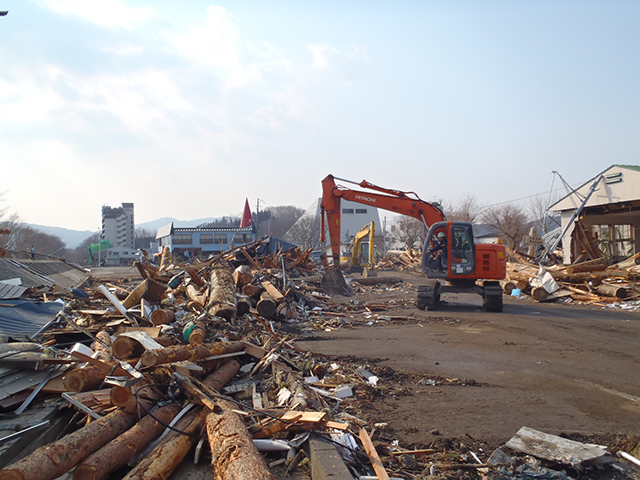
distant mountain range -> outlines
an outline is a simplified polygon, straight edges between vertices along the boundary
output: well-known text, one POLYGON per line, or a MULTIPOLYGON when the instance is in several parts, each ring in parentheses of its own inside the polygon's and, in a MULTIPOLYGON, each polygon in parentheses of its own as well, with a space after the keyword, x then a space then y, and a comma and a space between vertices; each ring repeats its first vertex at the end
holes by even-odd
POLYGON ((94 231, 84 230, 86 231, 73 230, 60 227, 45 226, 36 224, 26 223, 25 225, 50 235, 58 236, 65 244, 68 249, 72 249, 75 248, 86 239, 99 231, 94 231))
MULTIPOLYGON (((65 244, 68 249, 74 249, 90 236, 99 232, 86 230, 82 231, 69 229, 58 227, 47 226, 27 223, 26 225, 50 235, 58 236, 65 244)), ((140 228, 155 231, 159 228, 173 221, 175 227, 193 227, 218 220, 223 217, 210 217, 185 221, 176 219, 171 217, 165 217, 159 219, 134 225, 136 228, 140 228)), ((230 215, 225 218, 236 217, 240 218, 240 215, 230 215)))

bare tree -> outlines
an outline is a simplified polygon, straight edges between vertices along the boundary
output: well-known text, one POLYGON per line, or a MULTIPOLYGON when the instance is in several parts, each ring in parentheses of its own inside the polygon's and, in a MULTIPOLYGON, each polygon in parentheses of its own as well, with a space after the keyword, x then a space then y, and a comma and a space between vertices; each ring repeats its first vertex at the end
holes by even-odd
POLYGON ((96 232, 90 236, 85 239, 82 243, 68 253, 67 258, 72 261, 81 264, 89 264, 88 246, 93 243, 98 243, 100 240, 100 233, 96 232))
POLYGON ((484 208, 475 196, 471 195, 466 195, 459 200, 451 209, 446 211, 448 220, 476 223, 480 218, 484 208))
POLYGON ((548 208, 560 198, 557 194, 555 197, 548 202, 542 196, 537 196, 530 199, 530 203, 527 210, 530 217, 535 224, 535 225, 542 234, 547 233, 548 231, 560 226, 560 221, 557 214, 555 215, 548 211, 548 208))
POLYGON ((414 218, 406 216, 398 218, 396 225, 395 233, 399 241, 403 242, 407 248, 421 248, 426 238, 427 231, 423 222, 414 218))
POLYGON ((284 236, 283 239, 287 241, 298 245, 302 248, 321 249, 320 238, 320 223, 318 219, 313 216, 308 216, 306 217, 301 217, 289 230, 284 236))
POLYGON ((482 215, 482 221, 487 224, 492 226, 500 232, 500 238, 506 246, 514 250, 519 246, 524 235, 528 233, 530 226, 528 217, 525 211, 521 207, 511 204, 505 204, 487 208, 482 215))
POLYGON ((156 237, 156 230, 147 229, 143 228, 136 228, 135 233, 135 248, 149 249, 150 243, 155 241, 156 237))
POLYGON ((293 206, 276 206, 272 207, 268 207, 265 211, 261 212, 258 224, 258 236, 271 235, 277 238, 282 238, 300 217, 304 214, 305 210, 301 208, 293 206))

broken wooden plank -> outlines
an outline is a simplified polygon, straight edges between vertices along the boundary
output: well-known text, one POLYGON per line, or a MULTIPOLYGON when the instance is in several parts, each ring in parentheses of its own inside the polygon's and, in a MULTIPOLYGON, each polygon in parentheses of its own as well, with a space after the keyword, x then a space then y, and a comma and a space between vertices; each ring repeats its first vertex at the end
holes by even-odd
POLYGON ((373 468, 377 475, 379 480, 389 480, 389 477, 383 465, 367 432, 364 428, 360 428, 359 432, 359 436, 367 453, 372 464, 373 468))
POLYGON ((280 303, 284 302, 285 296, 269 281, 264 281, 260 283, 264 289, 268 292, 275 302, 280 303))

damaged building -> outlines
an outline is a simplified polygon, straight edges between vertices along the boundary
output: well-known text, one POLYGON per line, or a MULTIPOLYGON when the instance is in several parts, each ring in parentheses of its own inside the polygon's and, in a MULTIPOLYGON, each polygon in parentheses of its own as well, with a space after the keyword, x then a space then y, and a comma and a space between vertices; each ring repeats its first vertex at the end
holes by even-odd
POLYGON ((595 259, 604 256, 612 261, 616 261, 634 254, 640 250, 640 241, 637 234, 640 224, 640 165, 612 165, 551 206, 549 210, 561 214, 563 236, 561 242, 563 253, 563 262, 567 264, 582 260, 595 259))

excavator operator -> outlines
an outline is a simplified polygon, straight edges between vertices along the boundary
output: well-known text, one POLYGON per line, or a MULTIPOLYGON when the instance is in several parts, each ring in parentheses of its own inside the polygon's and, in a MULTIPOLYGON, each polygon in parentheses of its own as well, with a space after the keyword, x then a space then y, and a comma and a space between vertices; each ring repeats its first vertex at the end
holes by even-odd
POLYGON ((447 263, 446 259, 447 253, 447 237, 445 232, 441 232, 437 234, 437 240, 436 244, 430 249, 428 253, 437 259, 438 265, 438 270, 442 271, 446 270, 447 263))

